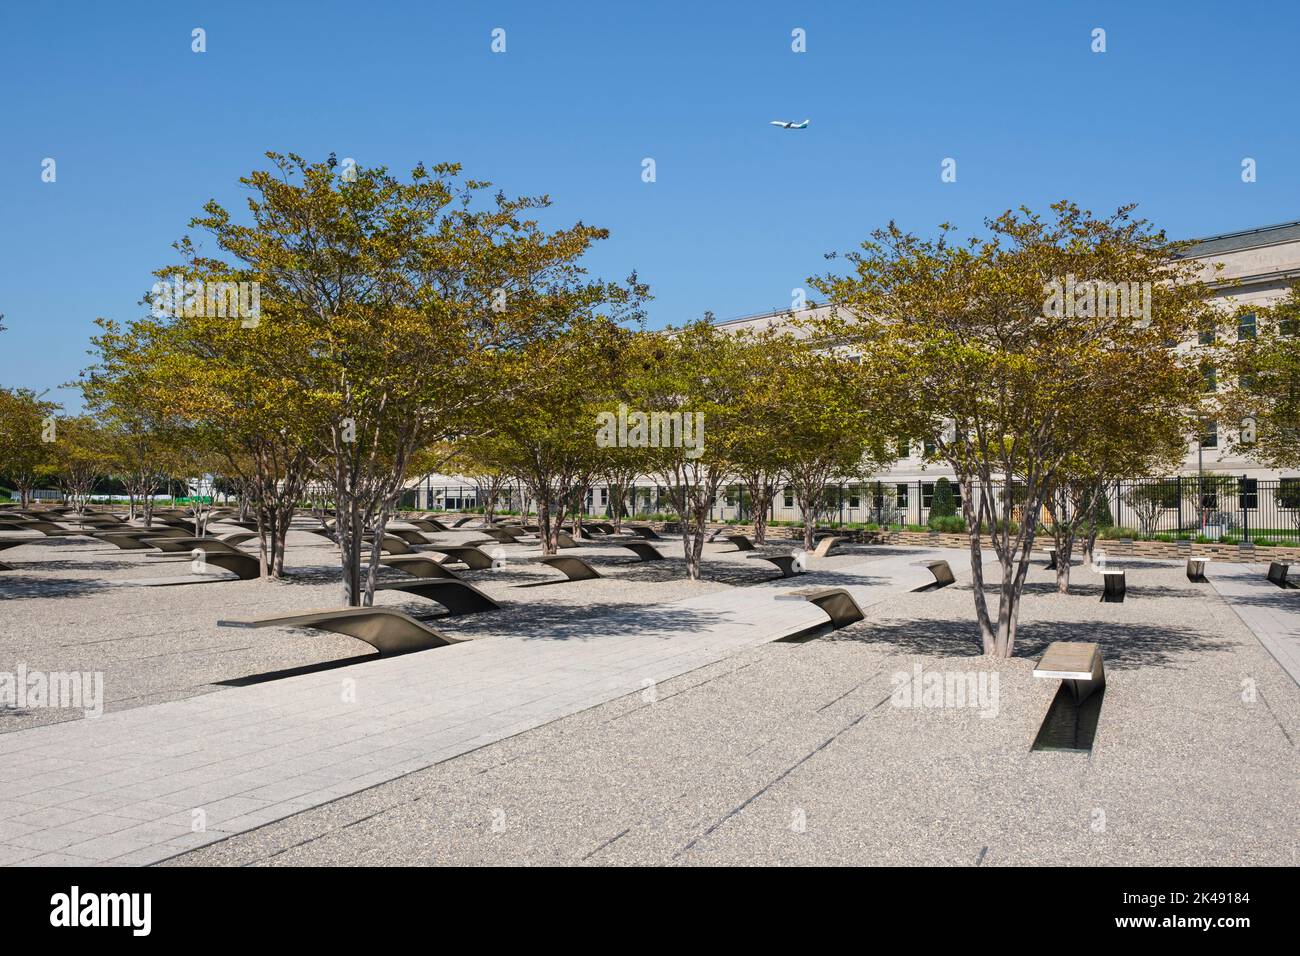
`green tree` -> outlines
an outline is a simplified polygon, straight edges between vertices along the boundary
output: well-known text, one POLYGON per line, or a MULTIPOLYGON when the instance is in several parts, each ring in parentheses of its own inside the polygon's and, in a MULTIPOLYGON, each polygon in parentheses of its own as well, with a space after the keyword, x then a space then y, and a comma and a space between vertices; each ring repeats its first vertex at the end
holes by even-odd
POLYGON ((564 329, 573 318, 619 296, 610 284, 589 280, 577 261, 605 231, 581 224, 548 233, 531 217, 550 203, 546 198, 486 198, 490 183, 459 179, 459 165, 417 166, 404 181, 382 168, 351 168, 341 177, 330 163, 310 163, 298 156, 269 153, 273 166, 240 180, 251 193, 248 224, 239 224, 218 202, 209 202, 194 225, 212 234, 224 259, 201 258, 189 239, 180 243, 186 270, 258 283, 264 324, 278 327, 290 346, 268 352, 272 381, 290 383, 309 413, 305 422, 286 426, 306 453, 310 472, 326 485, 336 511, 346 603, 371 604, 384 530, 408 479, 421 473, 412 461, 418 451, 451 442, 476 426, 478 409, 500 401, 502 389, 540 387, 510 374, 521 350, 564 329), (365 535, 371 535, 369 573, 362 582, 362 554, 365 535))
POLYGON ((23 508, 28 507, 32 493, 50 473, 53 460, 53 443, 57 435, 55 415, 58 405, 44 400, 33 391, 21 388, 0 388, 0 472, 11 481, 23 508))
POLYGON ((957 508, 956 499, 951 486, 951 482, 945 477, 940 477, 935 484, 929 516, 930 519, 951 517, 957 515, 957 508))
POLYGON ((1189 340, 1207 310, 1208 293, 1195 263, 1177 257, 1181 249, 1125 207, 1104 219, 1061 201, 1046 219, 1028 210, 1009 211, 985 223, 985 234, 957 244, 946 224, 935 241, 919 238, 889 224, 848 257, 852 273, 811 280, 836 308, 829 330, 861 356, 864 371, 879 383, 893 381, 914 421, 899 421, 901 433, 938 435, 936 454, 949 463, 962 486, 962 511, 969 533, 974 600, 981 644, 986 654, 1005 657, 1013 653, 1020 601, 1043 506, 1083 434, 1112 427, 1097 411, 1116 390, 1129 390, 1132 401, 1153 416, 1179 418, 1196 397, 1195 368, 1170 344, 1189 340), (984 584, 982 526, 988 529, 1000 572, 996 613, 991 613, 984 584))

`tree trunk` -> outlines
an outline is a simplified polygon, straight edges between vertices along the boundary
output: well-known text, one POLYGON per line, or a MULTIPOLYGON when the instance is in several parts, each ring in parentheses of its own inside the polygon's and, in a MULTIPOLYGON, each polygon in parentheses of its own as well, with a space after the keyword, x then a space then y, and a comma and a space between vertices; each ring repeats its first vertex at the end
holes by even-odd
POLYGON ((1069 594, 1069 588, 1072 557, 1075 535, 1074 529, 1071 528, 1062 534, 1056 537, 1056 558, 1057 564, 1056 577, 1057 593, 1062 594, 1069 594))
POLYGON ((760 546, 765 545, 768 527, 768 507, 767 502, 761 499, 752 499, 754 510, 754 543, 760 546))
POLYGON ((816 496, 809 494, 798 497, 799 506, 803 516, 803 546, 805 550, 813 550, 815 538, 816 513, 814 507, 816 496))
POLYGON ((557 555, 558 547, 557 526, 553 529, 548 495, 539 494, 537 507, 539 528, 543 554, 545 556, 557 555))
POLYGON ((339 507, 337 512, 336 527, 340 542, 344 589, 344 604, 354 607, 361 606, 362 593, 360 567, 363 529, 360 515, 354 502, 346 495, 340 495, 339 507))
POLYGON ((687 514, 678 514, 682 519, 682 530, 684 549, 689 580, 697 581, 701 579, 702 556, 703 546, 707 532, 708 507, 695 507, 687 514))

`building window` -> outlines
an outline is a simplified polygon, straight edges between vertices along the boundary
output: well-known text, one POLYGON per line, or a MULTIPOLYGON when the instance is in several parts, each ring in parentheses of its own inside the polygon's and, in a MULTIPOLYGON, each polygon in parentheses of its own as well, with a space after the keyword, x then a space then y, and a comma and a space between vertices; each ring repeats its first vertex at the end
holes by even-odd
POLYGON ((1204 430, 1200 443, 1202 448, 1217 448, 1217 422, 1212 421, 1204 423, 1204 430))
POLYGON ((1208 321, 1201 324, 1198 339, 1199 344, 1204 345, 1209 345, 1214 343, 1216 339, 1215 329, 1213 321, 1208 321))
POLYGON ((1203 379, 1203 384, 1202 391, 1206 393, 1217 391, 1217 372, 1214 366, 1206 364, 1201 367, 1203 379))
POLYGON ((910 442, 906 439, 899 439, 896 450, 896 457, 901 460, 910 458, 910 442))
POLYGON ((792 488, 787 486, 783 491, 784 499, 784 507, 788 508, 792 508, 794 505, 793 493, 792 488))
POLYGON ((896 483, 896 506, 901 509, 907 509, 909 500, 909 486, 905 483, 896 483))
POLYGON ((937 450, 936 444, 933 440, 927 439, 923 441, 923 448, 925 457, 929 458, 935 455, 937 450))
POLYGON ((860 507, 860 494, 851 492, 849 496, 849 506, 852 510, 860 507))
POLYGON ((1238 322, 1238 339, 1243 340, 1254 339, 1256 336, 1256 317, 1254 313, 1247 313, 1240 316, 1238 322))

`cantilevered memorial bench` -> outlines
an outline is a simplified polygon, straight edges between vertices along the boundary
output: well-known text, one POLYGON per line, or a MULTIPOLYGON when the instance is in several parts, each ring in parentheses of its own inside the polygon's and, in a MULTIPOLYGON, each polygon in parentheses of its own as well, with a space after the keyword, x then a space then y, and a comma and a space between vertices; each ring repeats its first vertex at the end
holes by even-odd
POLYGON ((580 546, 568 532, 560 531, 556 535, 556 539, 557 547, 562 548, 578 548, 580 546))
POLYGON ((138 539, 142 543, 165 553, 190 552, 198 548, 210 553, 227 553, 244 554, 237 546, 218 537, 189 537, 164 536, 160 537, 145 537, 138 539))
POLYGON ((435 546, 430 550, 447 555, 450 560, 463 563, 473 570, 487 570, 492 568, 493 560, 491 556, 476 546, 435 546))
POLYGON ((735 551, 751 551, 755 550, 755 546, 748 536, 741 534, 734 534, 730 535, 725 535, 725 540, 735 545, 735 551))
POLYGON ((838 629, 865 619, 865 614, 850 593, 842 588, 820 588, 793 592, 816 605, 827 614, 834 629, 838 629))
POLYGON ((455 580, 461 580, 459 575, 447 567, 432 555, 420 554, 416 555, 397 555, 381 557, 380 561, 382 565, 402 571, 416 577, 455 580))
POLYGON ((626 529, 634 533, 647 540, 662 540, 662 536, 648 526, 635 526, 629 525, 626 529))
POLYGON ((384 656, 423 650, 460 643, 461 639, 444 634, 403 613, 391 609, 371 607, 351 607, 245 620, 218 620, 218 626, 244 628, 287 627, 301 627, 314 628, 344 634, 368 643, 384 656))
MULTIPOLYGON (((11 539, 0 540, 0 551, 15 547, 29 543, 26 539, 15 540, 11 539)), ((15 570, 13 566, 0 562, 0 571, 15 570)))
POLYGON ((914 589, 914 592, 922 592, 936 590, 955 584, 955 578, 950 566, 946 560, 925 561, 924 564, 934 577, 934 581, 914 589))
POLYGON ((527 533, 521 529, 502 527, 487 527, 480 529, 482 534, 486 535, 494 541, 503 544, 523 544, 519 539, 527 533))
POLYGON ((458 519, 450 526, 453 528, 459 528, 473 520, 473 516, 466 516, 458 519))
POLYGON ((1205 571, 1206 567, 1210 559, 1206 557, 1194 556, 1187 557, 1186 572, 1189 581, 1198 582, 1206 582, 1205 571))
POLYGON ((571 556, 555 555, 553 556, 543 556, 537 559, 542 563, 561 571, 571 581, 593 579, 603 577, 591 565, 582 559, 571 556))
POLYGON ((1100 712, 1101 700, 1105 685, 1104 667, 1100 647, 1094 643, 1052 642, 1034 670, 1033 677, 1060 680, 1061 684, 1035 739, 1033 750, 1091 751, 1100 712))
MULTIPOLYGON (((260 577, 260 559, 245 553, 211 552, 195 549, 192 553, 195 560, 204 565, 213 567, 233 573, 238 580, 252 580, 260 577)), ((126 586, 163 587, 231 581, 227 577, 198 572, 184 575, 156 578, 133 579, 121 580, 115 583, 126 586)))
POLYGON ((1270 564, 1267 574, 1267 580, 1280 588, 1287 589, 1296 587, 1296 585, 1288 581, 1289 566, 1289 562, 1284 562, 1272 561, 1270 564))
POLYGON ((392 582, 381 582, 376 585, 376 590, 399 591, 412 594, 444 605, 452 615, 457 615, 499 610, 500 604, 471 584, 462 580, 427 578, 427 579, 392 582))
POLYGON ((1044 550, 1047 556, 1047 563, 1044 570, 1058 570, 1058 551, 1054 548, 1049 548, 1044 550))
POLYGON ((797 555, 791 554, 756 554, 747 556, 749 560, 767 561, 776 566, 781 572, 780 577, 785 578, 793 577, 802 571, 802 565, 797 555))
POLYGON ((427 545, 432 543, 430 539, 420 530, 412 528, 394 528, 390 526, 386 528, 386 536, 393 536, 399 538, 410 545, 427 545))
MULTIPOLYGON (((380 544, 380 553, 407 555, 416 553, 410 544, 403 539, 390 534, 385 534, 380 544)), ((368 549, 373 546, 374 537, 366 534, 363 538, 364 546, 368 549)))
POLYGON ((811 556, 815 558, 822 558, 827 556, 835 546, 845 540, 843 537, 830 535, 826 535, 821 538, 816 547, 811 553, 811 556))
POLYGON ((59 525, 47 520, 31 520, 23 523, 20 528, 12 528, 8 530, 21 530, 38 532, 47 537, 71 537, 78 536, 79 532, 64 528, 59 525))
POLYGON ((647 541, 632 541, 628 542, 610 542, 628 549, 637 555, 640 561, 644 561, 665 560, 664 555, 660 552, 651 544, 647 541))
POLYGON ((451 530, 441 522, 431 518, 407 518, 402 521, 422 531, 429 532, 445 532, 451 530))
POLYGON ((1125 572, 1121 570, 1108 570, 1102 572, 1104 584, 1101 602, 1106 603, 1124 603, 1126 592, 1126 585, 1125 572))
POLYGON ((240 551, 228 552, 213 552, 203 551, 202 558, 203 563, 232 572, 241 580, 251 580, 260 577, 260 559, 240 551))

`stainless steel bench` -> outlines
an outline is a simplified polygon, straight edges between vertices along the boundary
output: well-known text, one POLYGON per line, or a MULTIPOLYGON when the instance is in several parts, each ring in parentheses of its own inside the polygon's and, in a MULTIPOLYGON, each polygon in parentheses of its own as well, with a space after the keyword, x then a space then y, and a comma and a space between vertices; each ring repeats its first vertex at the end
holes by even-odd
POLYGON ((781 578, 795 577, 802 569, 799 564, 797 556, 792 554, 754 554, 748 556, 749 560, 769 561, 781 571, 781 578))
POLYGON ((564 573, 569 580, 582 580, 593 579, 603 577, 592 566, 582 559, 571 556, 556 555, 539 557, 538 561, 564 573))
POLYGON ((442 633, 400 612, 390 609, 370 607, 366 608, 344 608, 245 620, 218 620, 218 626, 239 628, 300 627, 314 628, 348 635, 368 643, 382 655, 398 654, 434 648, 462 642, 461 640, 442 633))
POLYGON ((501 609, 499 604, 473 585, 461 580, 428 578, 416 580, 377 583, 376 590, 399 591, 412 594, 442 604, 454 615, 485 612, 501 609))
POLYGON ((1126 593, 1126 587, 1125 572, 1121 570, 1115 571, 1102 571, 1104 583, 1103 594, 1101 599, 1102 603, 1123 603, 1126 593))
POLYGON ((1104 665, 1099 645, 1092 643, 1052 642, 1032 673, 1035 678, 1056 679, 1061 683, 1036 736, 1033 749, 1078 752, 1090 752, 1100 714, 1101 693, 1105 686, 1104 665))
POLYGON ((460 576, 454 571, 446 567, 431 555, 423 554, 416 555, 398 555, 381 557, 380 562, 383 566, 391 567, 420 578, 430 578, 456 580, 460 580, 460 576))
POLYGON ((617 542, 618 546, 626 548, 635 553, 641 561, 664 560, 664 555, 660 552, 652 545, 646 541, 632 541, 630 542, 617 542))
POLYGON ((864 619, 865 614, 849 592, 842 588, 822 588, 794 592, 817 606, 827 614, 834 628, 838 629, 864 619))

